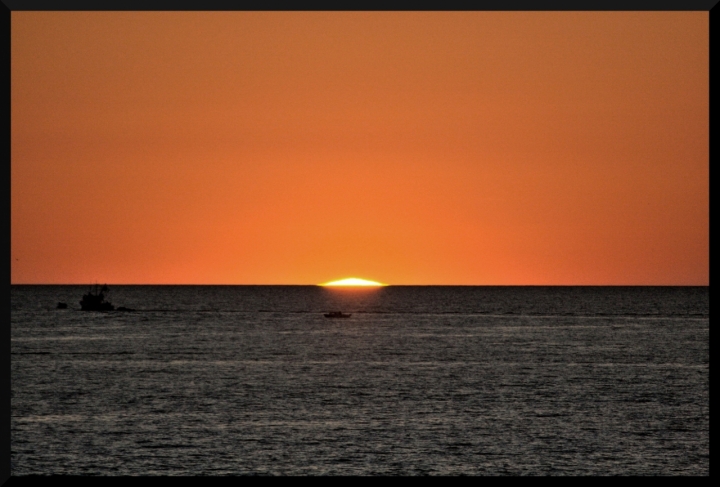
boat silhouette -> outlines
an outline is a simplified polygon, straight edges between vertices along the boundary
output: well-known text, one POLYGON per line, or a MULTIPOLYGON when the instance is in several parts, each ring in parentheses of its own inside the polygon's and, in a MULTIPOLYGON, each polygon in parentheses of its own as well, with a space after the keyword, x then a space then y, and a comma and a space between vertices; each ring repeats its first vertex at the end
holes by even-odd
POLYGON ((81 310, 90 311, 111 311, 116 308, 109 302, 105 300, 105 293, 109 292, 109 289, 106 284, 101 287, 96 284, 89 290, 89 292, 85 294, 80 302, 81 310))
POLYGON ((345 314, 339 311, 335 311, 337 312, 331 312, 323 315, 327 318, 348 318, 352 315, 350 314, 345 314))

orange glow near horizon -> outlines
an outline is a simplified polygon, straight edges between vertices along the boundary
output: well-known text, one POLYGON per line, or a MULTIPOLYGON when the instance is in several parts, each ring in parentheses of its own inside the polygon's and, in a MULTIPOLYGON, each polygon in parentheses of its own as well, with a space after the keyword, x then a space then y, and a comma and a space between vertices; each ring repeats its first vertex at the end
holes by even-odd
POLYGON ((322 286, 331 287, 375 287, 386 286, 387 284, 380 283, 375 281, 367 280, 359 278, 347 278, 339 280, 333 281, 322 284, 322 286))
POLYGON ((11 284, 314 284, 339 275, 376 276, 395 285, 709 285, 709 12, 66 12, 12 11, 11 20, 11 284))

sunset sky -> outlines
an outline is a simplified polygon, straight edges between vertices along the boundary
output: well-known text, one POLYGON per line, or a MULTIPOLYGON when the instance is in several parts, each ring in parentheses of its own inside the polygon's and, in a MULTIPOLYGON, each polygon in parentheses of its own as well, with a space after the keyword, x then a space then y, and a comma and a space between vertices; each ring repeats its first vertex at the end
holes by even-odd
POLYGON ((709 285, 709 12, 15 12, 11 13, 11 276, 12 284, 112 283, 117 284, 318 284, 351 276, 394 284, 523 285, 709 285))

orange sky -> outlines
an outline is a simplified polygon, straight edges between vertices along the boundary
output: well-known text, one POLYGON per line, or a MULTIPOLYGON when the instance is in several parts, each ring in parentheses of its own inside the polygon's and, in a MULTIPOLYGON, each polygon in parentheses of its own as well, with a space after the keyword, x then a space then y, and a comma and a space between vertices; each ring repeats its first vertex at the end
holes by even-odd
POLYGON ((12 42, 11 75, 11 283, 264 284, 313 284, 353 276, 391 284, 562 285, 709 285, 709 109, 708 12, 425 12, 421 13, 133 12, 16 12, 11 13, 12 42))

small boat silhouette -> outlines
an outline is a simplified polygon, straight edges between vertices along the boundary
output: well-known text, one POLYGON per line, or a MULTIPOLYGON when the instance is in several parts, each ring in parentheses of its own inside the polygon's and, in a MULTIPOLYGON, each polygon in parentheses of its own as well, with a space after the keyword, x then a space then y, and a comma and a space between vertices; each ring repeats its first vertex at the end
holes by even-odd
POLYGON ((352 315, 350 314, 345 314, 339 311, 335 311, 337 312, 331 312, 323 315, 327 318, 348 318, 352 315))
MULTIPOLYGON (((105 300, 105 294, 109 292, 109 289, 106 284, 101 287, 96 284, 90 290, 87 294, 83 295, 83 298, 80 302, 81 310, 90 311, 135 311, 134 309, 121 306, 116 308, 109 302, 105 300)), ((58 305, 59 309, 61 304, 65 304, 60 302, 58 305)))
POLYGON ((81 310, 92 311, 111 311, 116 308, 109 302, 105 300, 105 293, 110 292, 106 284, 100 287, 96 284, 89 290, 88 294, 85 294, 80 302, 81 310))

